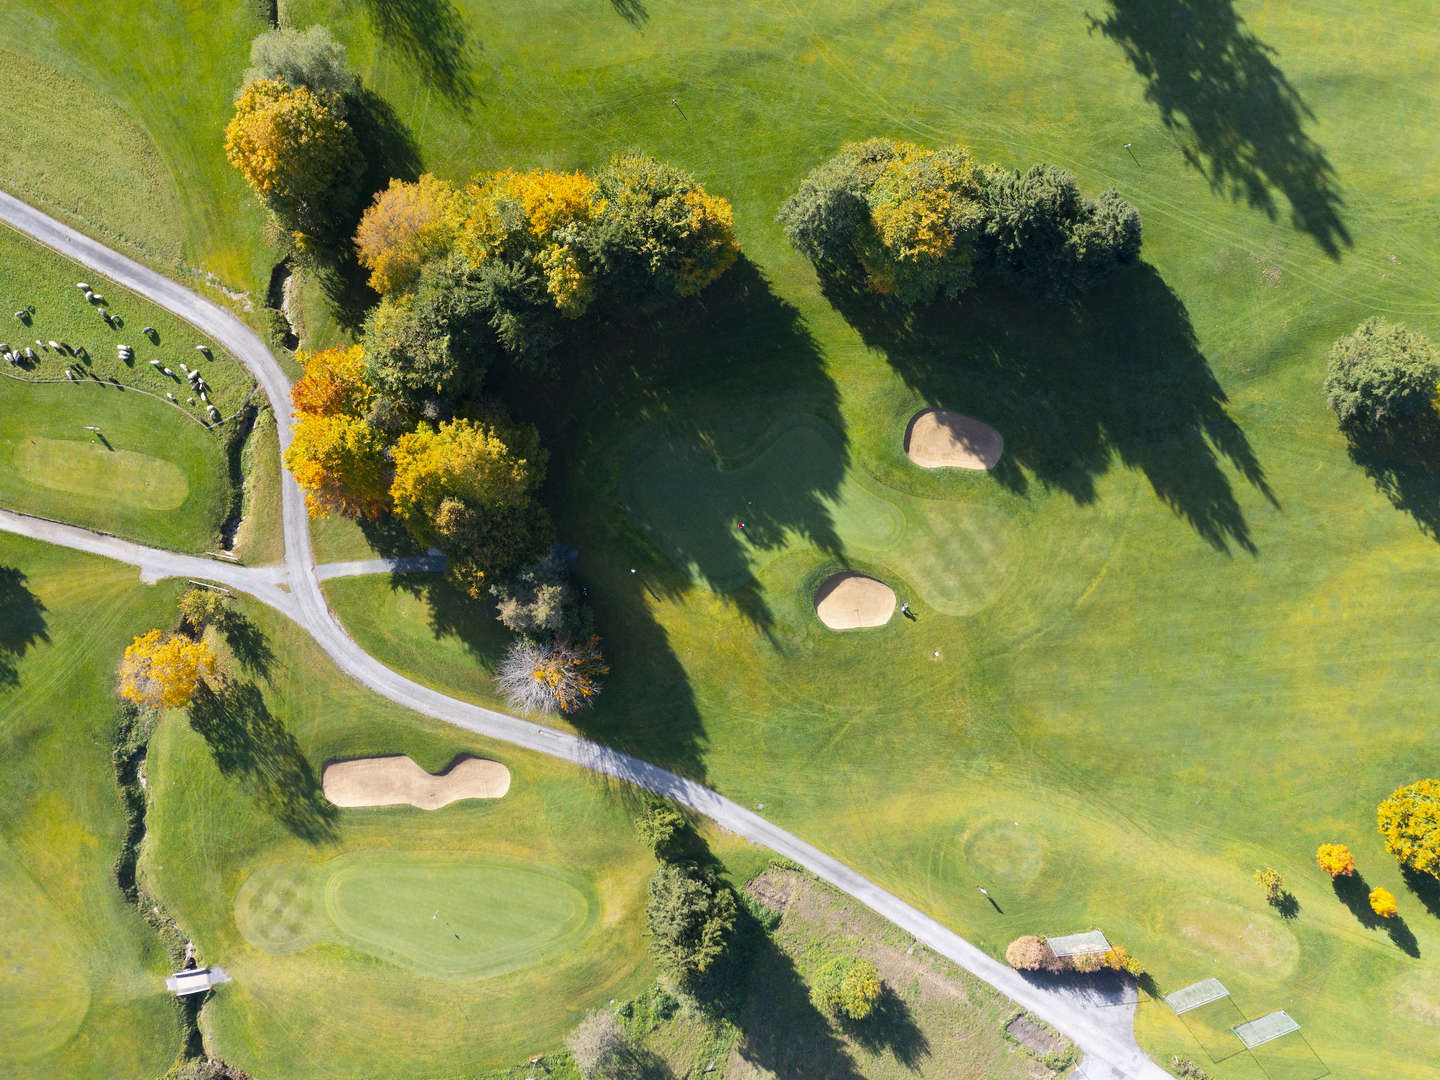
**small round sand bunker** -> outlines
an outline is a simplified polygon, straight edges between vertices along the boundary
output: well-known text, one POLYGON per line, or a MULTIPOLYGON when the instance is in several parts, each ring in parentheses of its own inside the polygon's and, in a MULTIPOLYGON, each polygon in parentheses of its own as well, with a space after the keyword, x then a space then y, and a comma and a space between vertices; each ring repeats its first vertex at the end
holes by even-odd
POLYGON ((881 626, 888 622, 893 614, 896 604, 895 594, 889 586, 873 578, 853 572, 843 572, 831 576, 822 583, 815 595, 815 608, 817 616, 827 627, 838 630, 881 626))
POLYGON ((925 468, 959 468, 975 470, 989 470, 997 464, 1003 454, 1004 442, 999 432, 981 421, 950 410, 931 408, 920 411, 911 420, 905 433, 905 452, 913 462, 925 468))
POLYGON ((406 755, 397 755, 336 762, 325 766, 322 777, 323 794, 333 804, 343 807, 367 807, 407 804, 426 810, 435 810, 457 800, 475 798, 500 798, 507 793, 510 783, 509 769, 496 761, 463 756, 442 774, 429 774, 406 755))

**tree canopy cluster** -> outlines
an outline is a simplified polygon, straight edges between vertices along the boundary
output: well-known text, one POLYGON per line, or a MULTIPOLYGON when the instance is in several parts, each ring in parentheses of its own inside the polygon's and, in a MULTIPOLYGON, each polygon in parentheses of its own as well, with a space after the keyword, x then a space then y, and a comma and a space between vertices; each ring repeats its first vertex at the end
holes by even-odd
POLYGON ((1050 165, 1035 165, 1023 174, 977 160, 959 144, 935 150, 888 138, 845 144, 835 156, 812 171, 780 209, 778 217, 792 243, 827 277, 853 282, 909 305, 956 297, 982 278, 998 278, 1056 299, 1071 299, 1119 267, 1136 261, 1141 246, 1141 229, 1138 211, 1111 189, 1094 200, 1083 197, 1073 174, 1050 165))
POLYGON ((169 634, 157 629, 135 638, 126 650, 120 666, 118 690, 122 698, 137 705, 153 708, 179 708, 187 705, 204 679, 215 676, 217 662, 214 652, 207 643, 178 634, 169 634))
POLYGON ((446 402, 475 393, 489 364, 502 356, 529 370, 549 367, 564 341, 566 325, 597 308, 644 310, 699 293, 733 264, 738 255, 729 203, 706 192, 690 174, 642 154, 618 155, 596 175, 547 171, 481 173, 461 189, 426 174, 414 182, 393 181, 366 210, 356 234, 356 254, 382 298, 367 322, 365 340, 371 382, 388 397, 416 408, 435 400, 446 402))
POLYGON ((1333 344, 1324 386, 1328 404, 1336 414, 1341 429, 1352 435, 1378 433, 1394 425, 1432 412, 1440 376, 1440 354, 1425 336, 1373 317, 1333 344))

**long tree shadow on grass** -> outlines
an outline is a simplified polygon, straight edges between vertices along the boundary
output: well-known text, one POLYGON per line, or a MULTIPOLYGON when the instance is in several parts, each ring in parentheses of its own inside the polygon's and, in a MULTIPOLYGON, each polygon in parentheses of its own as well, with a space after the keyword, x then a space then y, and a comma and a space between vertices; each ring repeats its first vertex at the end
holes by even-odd
POLYGON ((1144 473, 1156 495, 1216 550, 1257 552, 1247 523, 1221 462, 1227 463, 1274 505, 1278 505, 1245 434, 1229 415, 1226 396, 1199 349, 1187 310, 1151 266, 1144 263, 1121 272, 1074 306, 1049 304, 995 285, 978 288, 958 302, 909 311, 837 279, 825 282, 826 293, 870 346, 883 350, 900 376, 930 403, 972 415, 997 427, 1005 441, 1004 454, 990 476, 1022 495, 1033 479, 1045 487, 1062 490, 1083 505, 1097 499, 1096 479, 1117 463, 1144 473))
POLYGON ((1401 873, 1407 887, 1423 905, 1431 916, 1440 918, 1440 880, 1433 875, 1402 866, 1401 873))
POLYGON ((753 570, 757 557, 794 543, 813 545, 827 559, 843 566, 846 556, 831 513, 850 459, 836 388, 826 372, 822 356, 798 312, 774 294, 759 269, 744 259, 694 301, 673 307, 641 325, 615 318, 579 345, 578 355, 595 357, 595 365, 558 409, 551 400, 538 401, 532 412, 556 463, 547 493, 562 539, 580 548, 579 576, 587 583, 613 670, 596 708, 570 718, 586 735, 702 780, 704 731, 688 675, 652 605, 688 602, 698 588, 726 604, 775 649, 783 649, 771 604, 753 570))
POLYGON ((480 46, 472 37, 463 15, 451 0, 361 0, 372 20, 383 47, 393 45, 416 67, 426 85, 438 91, 457 109, 467 113, 478 93, 473 69, 479 58, 480 46))
POLYGON ((26 652, 38 643, 49 641, 44 604, 26 586, 27 576, 17 568, 0 566, 0 688, 18 684, 18 664, 26 652))
POLYGON ((908 1004, 886 983, 871 1015, 863 1021, 852 1023, 846 1027, 847 1034, 872 1053, 888 1052, 905 1068, 916 1072, 931 1052, 929 1040, 918 1025, 908 1004))
POLYGON ((740 1033, 738 1054, 756 1073, 784 1080, 861 1080, 861 1073, 828 1022, 811 1001, 805 981, 792 960, 777 945, 746 903, 739 906, 733 942, 720 964, 698 989, 703 1005, 733 1023, 740 1033))
POLYGON ((218 622, 217 628, 235 658, 246 672, 267 680, 275 658, 266 636, 258 626, 240 611, 230 610, 218 622))
POLYGON ((1336 896, 1349 910, 1361 925, 1367 929, 1375 929, 1385 924, 1385 920, 1375 913, 1370 905, 1369 899, 1370 887, 1360 873, 1348 875, 1342 875, 1333 879, 1332 888, 1336 896))
POLYGON ((1440 450, 1440 418, 1431 413, 1381 431, 1357 433, 1350 438, 1348 448, 1351 459, 1360 466, 1395 508, 1410 514, 1422 531, 1433 539, 1440 540, 1440 472, 1435 466, 1440 450))
POLYGON ((318 778, 293 735, 269 709, 259 688, 254 683, 223 681, 214 686, 202 683, 189 705, 190 726, 206 740, 221 775, 239 777, 250 785, 262 807, 294 834, 314 844, 334 837, 338 810, 324 798, 318 778))
POLYGON ((1310 236, 1333 259, 1352 242, 1341 215, 1343 204, 1333 166, 1305 129, 1314 115, 1274 61, 1277 53, 1247 28, 1231 0, 1110 0, 1105 18, 1090 17, 1091 27, 1119 44, 1138 73, 1146 80, 1146 99, 1159 108, 1162 122, 1176 137, 1186 161, 1205 177, 1213 190, 1265 212, 1272 220, 1278 216, 1277 191, 1289 203, 1292 225, 1310 236))

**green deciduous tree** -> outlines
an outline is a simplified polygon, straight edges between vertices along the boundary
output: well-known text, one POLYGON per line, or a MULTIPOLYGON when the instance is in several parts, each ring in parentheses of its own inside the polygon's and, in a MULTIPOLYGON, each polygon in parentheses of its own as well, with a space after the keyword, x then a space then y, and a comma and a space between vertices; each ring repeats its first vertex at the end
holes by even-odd
POLYGON ((490 591, 496 602, 497 617, 506 628, 527 637, 538 638, 581 636, 585 629, 578 596, 569 579, 568 569, 564 558, 552 550, 529 562, 505 582, 491 587, 490 591))
POLYGON ((1352 433, 1377 432, 1397 422, 1414 418, 1432 410, 1440 374, 1440 356, 1428 338, 1374 317, 1361 324, 1353 333, 1337 340, 1332 348, 1324 388, 1329 406, 1336 412, 1341 429, 1352 433))
POLYGON ((646 924, 654 957, 662 973, 678 983, 683 983, 709 970, 724 953, 734 932, 737 908, 733 892, 711 874, 689 865, 662 862, 651 879, 647 891, 646 924))
POLYGON ((1379 832, 1385 837, 1387 849, 1404 867, 1440 878, 1440 780, 1423 779, 1397 790, 1379 805, 1377 815, 1379 832))
POLYGON ((358 80, 346 67, 345 49, 325 26, 316 24, 303 30, 288 28, 274 28, 257 35, 251 43, 250 64, 243 75, 242 86, 261 81, 278 80, 293 88, 303 86, 315 91, 325 91, 337 97, 353 91, 358 80))

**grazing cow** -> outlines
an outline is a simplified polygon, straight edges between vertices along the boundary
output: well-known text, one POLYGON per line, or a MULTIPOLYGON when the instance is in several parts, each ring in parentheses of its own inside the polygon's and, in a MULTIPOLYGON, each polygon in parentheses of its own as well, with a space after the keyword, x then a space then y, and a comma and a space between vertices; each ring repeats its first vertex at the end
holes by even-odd
POLYGON ((50 340, 48 343, 49 347, 58 351, 60 347, 58 342, 54 340, 50 340))
POLYGON ((91 287, 88 283, 81 282, 77 282, 75 286, 83 292, 89 291, 91 287))

